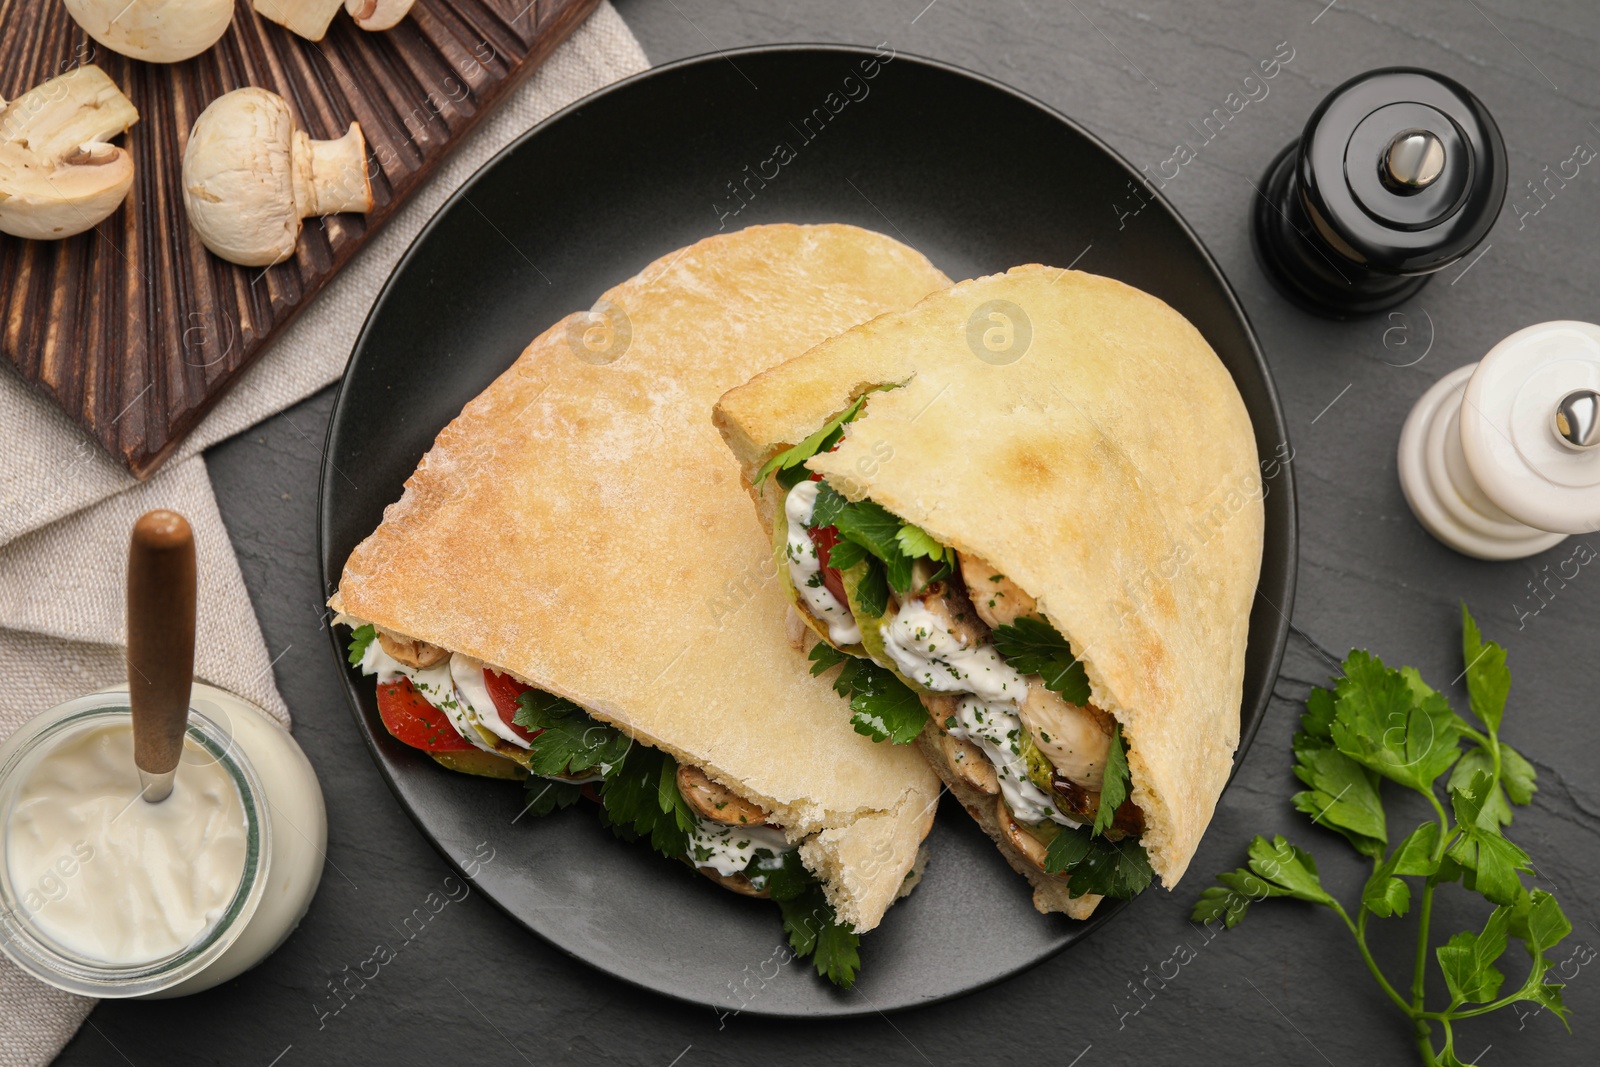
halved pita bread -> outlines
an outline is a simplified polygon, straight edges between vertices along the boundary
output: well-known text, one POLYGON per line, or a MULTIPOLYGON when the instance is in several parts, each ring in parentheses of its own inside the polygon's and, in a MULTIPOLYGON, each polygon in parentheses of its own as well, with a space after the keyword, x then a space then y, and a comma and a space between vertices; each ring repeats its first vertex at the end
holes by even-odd
MULTIPOLYGON (((770 456, 803 439, 869 389, 898 385, 870 395, 838 448, 806 462, 851 500, 870 498, 957 551, 979 556, 1029 594, 1085 664, 1095 704, 1116 717, 1127 739, 1133 798, 1146 817, 1142 841, 1154 870, 1169 888, 1182 876, 1213 813, 1237 744, 1248 620, 1260 566, 1263 528, 1262 490, 1251 422, 1230 374, 1194 327, 1161 300, 1109 278, 1033 265, 961 284, 855 328, 727 393, 717 405, 716 422, 751 481, 770 456)), ((1086 913, 1093 899, 1067 900, 1059 881, 1040 878, 1035 902, 1042 909, 1086 913)), ((992 802, 945 775, 949 785, 995 837, 992 802)), ((769 478, 755 497, 769 530, 781 489, 769 478)), ((1019 871, 1026 862, 1001 844, 1019 871)))
POLYGON ((915 861, 938 797, 938 780, 914 752, 874 745, 850 728, 848 707, 784 636, 788 600, 778 585, 767 541, 742 489, 739 470, 709 421, 712 404, 727 388, 885 310, 906 307, 949 282, 920 253, 882 235, 844 225, 773 225, 712 237, 662 259, 605 294, 594 313, 570 315, 532 342, 515 363, 442 431, 378 529, 352 552, 331 605, 351 618, 474 657, 529 684, 566 698, 759 804, 796 839, 840 918, 863 932, 877 925, 915 861))

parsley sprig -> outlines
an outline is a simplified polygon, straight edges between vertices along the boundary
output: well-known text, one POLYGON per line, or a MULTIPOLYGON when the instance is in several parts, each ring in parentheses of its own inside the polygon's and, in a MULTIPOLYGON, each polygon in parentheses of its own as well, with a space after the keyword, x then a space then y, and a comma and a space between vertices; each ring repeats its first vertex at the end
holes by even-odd
POLYGON ((1040 619, 1022 616, 1012 624, 995 627, 991 633, 996 649, 1008 664, 1024 674, 1040 674, 1047 688, 1073 704, 1084 705, 1090 702, 1091 691, 1084 667, 1072 652, 1067 640, 1048 623, 1040 619))
POLYGON ((1064 828, 1049 842, 1044 867, 1047 873, 1069 875, 1068 894, 1075 898, 1091 893, 1124 900, 1131 899, 1151 884, 1153 873, 1143 846, 1135 839, 1113 842, 1088 826, 1064 828))
POLYGON ((864 394, 837 416, 829 420, 817 431, 799 443, 775 455, 760 468, 753 484, 759 487, 768 476, 777 471, 778 483, 787 490, 807 477, 810 473, 800 465, 817 453, 830 451, 843 436, 843 426, 858 417, 866 401, 864 394))
POLYGON ((353 666, 359 666, 364 658, 367 648, 376 637, 376 630, 374 625, 369 623, 353 629, 348 647, 348 663, 353 666))
POLYGON ((832 685, 837 693, 849 699, 855 731, 876 741, 891 740, 895 744, 907 744, 919 735, 927 722, 927 712, 917 695, 891 671, 865 658, 858 658, 839 651, 819 640, 809 654, 812 675, 819 675, 836 666, 841 670, 832 685))
POLYGON ((780 908, 791 946, 798 955, 811 957, 817 973, 842 988, 852 987, 859 967, 859 936, 850 924, 840 923, 815 876, 804 867, 797 849, 784 853, 783 865, 774 869, 762 866, 764 858, 758 854, 744 872, 756 884, 765 888, 780 908))
POLYGON ((520 694, 513 723, 535 733, 530 743, 528 769, 537 776, 584 775, 593 772, 604 776, 621 763, 630 750, 631 740, 615 728, 593 718, 572 702, 537 689, 530 689, 520 694))
POLYGON ((1322 887, 1313 856, 1280 837, 1256 837, 1249 846, 1247 867, 1220 875, 1194 906, 1193 919, 1237 925, 1253 902, 1281 895, 1329 908, 1346 923, 1374 980, 1414 1025, 1421 1062, 1429 1067, 1459 1067, 1452 1024, 1523 1001, 1537 1002, 1568 1024, 1560 983, 1547 981, 1550 951, 1573 929, 1551 893, 1525 887, 1520 874, 1532 869, 1527 853, 1504 835, 1515 805, 1527 804, 1536 790, 1534 768, 1499 737, 1511 681, 1504 649, 1483 637, 1463 604, 1463 654, 1471 710, 1481 729, 1459 714, 1410 667, 1394 671, 1366 652, 1352 650, 1333 689, 1313 689, 1294 742, 1295 774, 1308 788, 1293 797, 1294 807, 1343 837, 1373 864, 1354 917, 1322 887), (1427 1004, 1430 917, 1437 887, 1456 882, 1495 905, 1481 930, 1458 932, 1432 951, 1450 999, 1442 1009, 1427 1004), (1370 921, 1408 914, 1416 886, 1406 879, 1420 879, 1417 944, 1409 998, 1389 982, 1368 948, 1370 921), (1392 847, 1380 789, 1385 779, 1424 796, 1436 817, 1413 828, 1392 847), (1527 977, 1503 996, 1505 976, 1497 965, 1514 937, 1522 942, 1530 960, 1527 977), (1434 1049, 1433 1025, 1443 1029, 1443 1046, 1434 1049), (1439 797, 1439 779, 1449 772, 1444 791, 1449 808, 1439 797))
POLYGON ((864 594, 858 590, 863 613, 880 617, 887 604, 885 584, 903 595, 911 589, 914 560, 925 557, 940 567, 927 580, 936 580, 948 574, 955 561, 955 551, 941 544, 920 527, 904 521, 871 499, 851 502, 824 480, 820 484, 810 523, 812 527, 834 526, 840 541, 829 551, 829 565, 844 571, 866 560, 869 566, 868 577, 861 583, 864 588, 871 586, 864 594), (871 590, 882 590, 881 598, 871 590))

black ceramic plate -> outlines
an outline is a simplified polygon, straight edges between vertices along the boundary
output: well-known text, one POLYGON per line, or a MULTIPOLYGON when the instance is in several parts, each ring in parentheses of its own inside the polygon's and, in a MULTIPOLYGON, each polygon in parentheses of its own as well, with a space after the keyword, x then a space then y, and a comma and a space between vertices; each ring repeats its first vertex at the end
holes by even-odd
MULTIPOLYGON (((888 233, 921 250, 952 278, 967 278, 1030 262, 1071 266, 1115 277, 1163 298, 1194 322, 1231 369, 1253 418, 1262 459, 1271 461, 1287 438, 1276 396, 1246 317, 1217 267, 1188 226, 1156 195, 1134 216, 1133 169, 1074 123, 1003 85, 934 62, 841 47, 787 46, 736 51, 660 67, 574 104, 502 151, 451 199, 418 237, 380 294, 351 357, 332 419, 321 483, 320 529, 323 576, 331 591, 350 549, 376 526, 438 431, 549 325, 664 254, 723 229, 770 222, 847 222, 888 233)), ((388 737, 377 717, 373 682, 346 674, 353 710, 382 773, 426 836, 457 866, 487 841, 496 858, 475 873, 478 888, 521 923, 563 950, 625 981, 698 1004, 783 1016, 842 1016, 928 1004, 1014 975, 1068 946, 1120 909, 1104 906, 1089 924, 1035 913, 1026 887, 959 807, 947 802, 928 841, 933 855, 924 884, 864 940, 857 990, 840 994, 800 964, 778 965, 781 928, 775 907, 726 893, 684 867, 610 838, 586 804, 546 818, 518 818, 524 795, 516 785, 450 773, 388 737)), ((1246 746, 1266 710, 1287 634, 1296 561, 1295 498, 1288 465, 1269 465, 1265 561, 1251 626, 1242 715, 1246 746)))

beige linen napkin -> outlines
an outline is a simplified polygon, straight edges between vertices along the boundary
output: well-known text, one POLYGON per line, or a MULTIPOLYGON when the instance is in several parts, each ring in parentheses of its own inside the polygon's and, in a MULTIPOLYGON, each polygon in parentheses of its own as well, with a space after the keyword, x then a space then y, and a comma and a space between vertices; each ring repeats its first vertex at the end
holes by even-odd
MULTIPOLYGON (((604 0, 594 14, 466 141, 262 356, 154 477, 141 485, 16 374, 0 370, 0 444, 9 454, 0 466, 0 713, 0 739, 57 702, 124 679, 124 569, 128 534, 135 517, 154 507, 170 507, 187 515, 196 532, 200 589, 196 673, 200 678, 251 699, 287 725, 290 715, 277 691, 266 648, 212 492, 201 451, 310 395, 339 376, 376 294, 404 249, 447 197, 497 150, 554 111, 649 64, 637 42, 610 4, 604 0)), ((0 958, 0 1067, 31 1067, 49 1062, 82 1023, 95 1001, 50 990, 0 958)))

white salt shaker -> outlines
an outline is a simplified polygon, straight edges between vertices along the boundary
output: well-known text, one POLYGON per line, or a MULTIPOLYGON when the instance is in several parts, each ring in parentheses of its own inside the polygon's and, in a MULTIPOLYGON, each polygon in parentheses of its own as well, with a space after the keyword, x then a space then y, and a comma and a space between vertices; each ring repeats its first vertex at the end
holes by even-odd
POLYGON ((1415 405, 1404 426, 1398 447, 1398 471, 1404 495, 1421 524, 1446 545, 1464 554, 1486 560, 1512 560, 1538 554, 1574 534, 1600 530, 1600 325, 1561 319, 1530 326, 1507 336, 1477 363, 1456 369, 1431 387, 1415 405))

